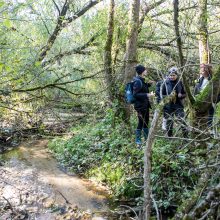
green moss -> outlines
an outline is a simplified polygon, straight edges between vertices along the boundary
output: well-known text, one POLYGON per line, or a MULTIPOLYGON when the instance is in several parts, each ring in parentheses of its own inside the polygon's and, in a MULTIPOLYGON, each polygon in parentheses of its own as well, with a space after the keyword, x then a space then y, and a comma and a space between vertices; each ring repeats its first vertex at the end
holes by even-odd
POLYGON ((211 95, 213 91, 213 88, 218 87, 220 78, 220 65, 215 72, 214 70, 214 72, 213 77, 210 83, 206 86, 202 92, 195 97, 195 102, 193 106, 195 109, 200 111, 200 110, 204 108, 204 106, 207 102, 207 99, 210 99, 211 101, 211 95))

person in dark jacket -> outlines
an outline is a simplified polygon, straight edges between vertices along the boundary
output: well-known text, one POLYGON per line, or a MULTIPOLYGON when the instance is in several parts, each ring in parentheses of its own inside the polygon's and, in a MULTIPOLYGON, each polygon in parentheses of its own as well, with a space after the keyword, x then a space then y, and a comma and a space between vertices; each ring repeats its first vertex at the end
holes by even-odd
POLYGON ((143 129, 143 134, 146 141, 148 134, 149 112, 150 107, 151 108, 150 104, 149 99, 151 96, 155 96, 153 92, 149 92, 150 83, 146 83, 144 78, 147 74, 147 71, 145 67, 141 65, 137 65, 135 68, 137 75, 133 80, 134 80, 133 93, 136 100, 134 104, 134 109, 136 110, 138 118, 138 123, 136 131, 136 138, 135 140, 136 144, 140 145, 141 143, 141 135, 143 129))
POLYGON ((168 79, 165 82, 162 87, 162 93, 163 97, 170 95, 171 93, 175 93, 173 100, 164 106, 164 116, 167 120, 166 127, 168 137, 174 136, 173 135, 173 119, 175 115, 181 124, 181 127, 183 132, 183 136, 186 137, 188 136, 188 132, 186 127, 186 123, 184 121, 185 114, 184 111, 183 99, 186 97, 186 93, 183 86, 182 82, 178 78, 178 74, 177 69, 176 67, 172 67, 169 71, 168 79))

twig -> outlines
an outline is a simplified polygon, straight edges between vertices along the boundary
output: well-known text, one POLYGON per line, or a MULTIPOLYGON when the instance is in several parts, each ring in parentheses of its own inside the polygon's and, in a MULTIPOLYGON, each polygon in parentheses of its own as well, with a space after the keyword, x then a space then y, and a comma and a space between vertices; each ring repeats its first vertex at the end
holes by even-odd
POLYGON ((14 214, 14 210, 11 204, 8 199, 3 196, 3 197, 7 202, 9 206, 9 207, 14 214))
POLYGON ((195 142, 204 142, 209 140, 211 138, 209 137, 208 137, 204 139, 193 139, 187 138, 175 137, 171 137, 163 136, 155 135, 155 137, 168 139, 179 140, 183 140, 195 142))
POLYGON ((137 218, 138 218, 138 216, 134 209, 133 210, 130 206, 124 205, 120 205, 120 207, 123 207, 128 208, 134 213, 137 218))
POLYGON ((153 194, 151 194, 151 198, 153 202, 154 207, 156 211, 157 216, 157 220, 160 220, 160 216, 158 208, 155 200, 153 196, 153 194))
POLYGON ((63 194, 58 190, 57 191, 64 199, 67 204, 71 204, 63 194))

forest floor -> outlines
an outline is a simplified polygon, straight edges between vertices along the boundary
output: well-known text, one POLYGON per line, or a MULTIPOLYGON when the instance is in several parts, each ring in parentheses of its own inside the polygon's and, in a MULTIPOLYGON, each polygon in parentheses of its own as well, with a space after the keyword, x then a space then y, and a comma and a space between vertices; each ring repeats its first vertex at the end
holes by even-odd
POLYGON ((50 153, 47 148, 47 140, 37 140, 27 142, 19 147, 3 155, 5 162, 0 165, 0 219, 34 219, 38 220, 69 219, 88 219, 95 220, 108 219, 104 217, 108 210, 107 201, 107 193, 105 189, 99 186, 99 187, 87 180, 80 179, 78 176, 64 172, 59 168, 57 163, 50 153))

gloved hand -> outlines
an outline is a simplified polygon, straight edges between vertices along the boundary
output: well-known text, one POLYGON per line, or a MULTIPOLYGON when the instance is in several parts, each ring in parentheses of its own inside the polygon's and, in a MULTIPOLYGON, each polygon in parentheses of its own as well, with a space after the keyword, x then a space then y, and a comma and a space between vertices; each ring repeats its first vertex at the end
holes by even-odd
POLYGON ((174 103, 176 103, 176 98, 177 96, 176 91, 172 91, 170 95, 170 101, 174 103))
POLYGON ((178 94, 178 98, 185 98, 187 96, 185 94, 179 93, 178 94))

